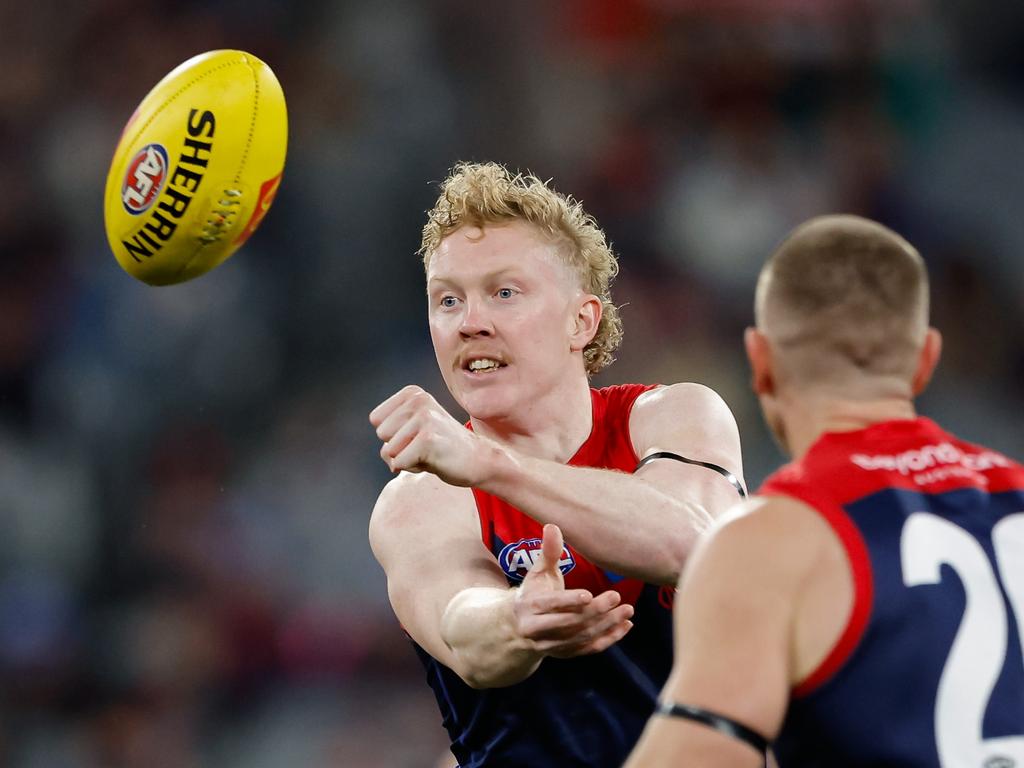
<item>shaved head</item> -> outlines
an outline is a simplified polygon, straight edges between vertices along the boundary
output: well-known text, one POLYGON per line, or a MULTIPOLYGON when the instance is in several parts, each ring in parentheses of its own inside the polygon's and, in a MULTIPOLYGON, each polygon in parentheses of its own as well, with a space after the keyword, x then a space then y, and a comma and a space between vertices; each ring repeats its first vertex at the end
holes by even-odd
POLYGON ((909 243, 893 231, 868 219, 845 214, 817 217, 796 228, 777 248, 762 270, 757 287, 755 309, 757 328, 770 340, 777 362, 779 384, 800 387, 824 385, 854 397, 871 397, 906 385, 914 375, 918 355, 928 329, 928 282, 922 258, 909 243))

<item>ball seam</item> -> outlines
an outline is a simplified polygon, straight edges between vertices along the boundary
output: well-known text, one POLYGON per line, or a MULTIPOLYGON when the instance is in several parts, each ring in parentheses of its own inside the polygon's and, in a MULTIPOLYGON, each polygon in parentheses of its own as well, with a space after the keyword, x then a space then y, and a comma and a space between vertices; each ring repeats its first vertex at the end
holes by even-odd
MULTIPOLYGON (((234 184, 239 184, 244 170, 255 129, 255 124, 259 101, 259 79, 256 72, 247 56, 243 55, 239 61, 230 62, 230 64, 242 64, 246 66, 253 76, 254 84, 254 92, 253 113, 238 170, 234 179, 234 184)), ((193 263, 208 245, 208 243, 200 243, 193 254, 186 259, 175 275, 175 279, 180 279, 181 275, 186 273, 193 263)))
POLYGON ((255 130, 255 125, 259 111, 260 95, 260 86, 259 77, 255 69, 247 58, 244 63, 248 66, 253 77, 254 84, 253 107, 251 120, 245 145, 242 155, 237 173, 234 180, 236 184, 240 183, 242 174, 245 168, 253 137, 255 130))
POLYGON ((165 101, 139 128, 132 137, 131 142, 123 142, 129 144, 135 141, 138 137, 152 122, 163 111, 168 107, 187 90, 198 82, 216 72, 228 67, 235 66, 239 64, 247 64, 244 57, 240 60, 233 60, 219 65, 206 71, 202 74, 194 78, 180 88, 165 101))

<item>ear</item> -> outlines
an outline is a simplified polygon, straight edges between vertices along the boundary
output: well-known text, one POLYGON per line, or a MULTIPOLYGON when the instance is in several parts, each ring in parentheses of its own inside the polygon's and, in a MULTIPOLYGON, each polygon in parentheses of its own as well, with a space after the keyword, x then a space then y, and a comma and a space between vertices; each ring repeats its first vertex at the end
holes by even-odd
POLYGON ((574 352, 583 350, 593 339, 597 332, 603 312, 603 306, 601 301, 597 296, 590 294, 585 294, 580 297, 578 305, 570 327, 570 349, 574 352))
POLYGON ((767 337, 755 327, 748 327, 744 334, 744 342, 747 356, 750 363, 752 374, 752 388, 757 396, 774 395, 776 385, 774 372, 772 351, 767 337))
POLYGON ((939 331, 930 327, 926 333, 925 339, 919 357, 916 371, 912 380, 912 392, 915 397, 922 393, 928 385, 941 356, 942 338, 939 331))

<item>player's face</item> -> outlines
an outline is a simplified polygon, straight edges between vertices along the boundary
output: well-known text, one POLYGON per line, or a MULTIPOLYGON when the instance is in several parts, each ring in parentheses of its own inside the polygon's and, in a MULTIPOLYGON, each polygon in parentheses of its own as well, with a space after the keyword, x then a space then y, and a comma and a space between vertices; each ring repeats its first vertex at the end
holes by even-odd
POLYGON ((439 367, 451 394, 471 416, 481 420, 511 418, 557 389, 560 383, 582 371, 578 351, 574 354, 570 340, 583 294, 555 248, 525 222, 515 222, 503 226, 462 227, 445 238, 433 256, 427 274, 430 331, 439 367))

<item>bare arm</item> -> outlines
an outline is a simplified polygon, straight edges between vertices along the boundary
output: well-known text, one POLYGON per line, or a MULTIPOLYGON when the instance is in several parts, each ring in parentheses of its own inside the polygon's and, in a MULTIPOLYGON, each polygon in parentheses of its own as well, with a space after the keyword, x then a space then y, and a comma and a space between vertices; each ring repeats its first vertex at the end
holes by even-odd
MULTIPOLYGON (((698 547, 686 569, 675 605, 675 657, 673 670, 662 692, 662 700, 705 709, 740 723, 771 740, 778 734, 788 705, 790 689, 822 660, 840 633, 850 606, 850 594, 843 591, 843 579, 849 578, 841 548, 821 519, 787 499, 759 499, 748 503, 726 517, 698 547)), ((655 715, 650 721, 625 768, 663 768, 680 765, 740 768, 761 766, 765 757, 745 743, 690 720, 655 715)))
POLYGON ((370 526, 370 543, 388 578, 388 589, 393 608, 410 637, 474 688, 510 685, 531 675, 546 655, 569 656, 597 652, 618 641, 631 627, 632 606, 621 605, 618 593, 610 590, 596 597, 586 590, 565 590, 557 564, 562 548, 561 532, 553 526, 545 530, 542 561, 529 573, 520 588, 510 588, 496 561, 482 544, 472 498, 466 490, 449 486, 431 475, 403 475, 388 484, 375 507, 370 526))
MULTIPOLYGON (((616 471, 567 466, 558 462, 528 457, 464 429, 427 394, 418 388, 406 388, 378 407, 370 416, 384 444, 380 453, 392 469, 434 473, 450 484, 475 487, 499 496, 540 523, 556 523, 583 554, 606 569, 653 583, 675 584, 684 561, 697 538, 714 516, 738 500, 737 492, 722 475, 705 468, 668 460, 653 461, 634 475, 616 471)), ((658 450, 718 464, 741 478, 741 460, 738 430, 729 408, 714 392, 697 384, 679 384, 645 393, 635 403, 629 425, 635 451, 641 457, 658 450)))
MULTIPOLYGON (((572 543, 596 563, 621 575, 636 577, 652 583, 676 584, 686 556, 714 517, 741 499, 726 477, 710 469, 667 459, 649 462, 635 474, 570 466, 503 451, 496 453, 491 472, 479 487, 504 499, 540 522, 558 524, 572 543)), ((742 478, 739 436, 732 414, 720 397, 708 388, 694 384, 678 384, 645 393, 635 404, 629 424, 635 451, 640 458, 660 450, 720 465, 742 478)))

